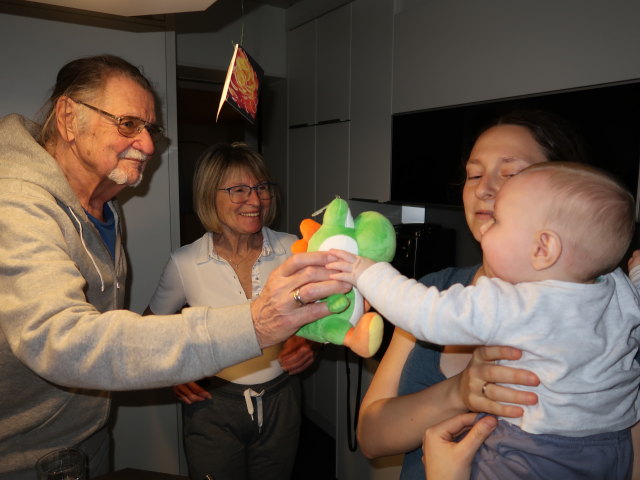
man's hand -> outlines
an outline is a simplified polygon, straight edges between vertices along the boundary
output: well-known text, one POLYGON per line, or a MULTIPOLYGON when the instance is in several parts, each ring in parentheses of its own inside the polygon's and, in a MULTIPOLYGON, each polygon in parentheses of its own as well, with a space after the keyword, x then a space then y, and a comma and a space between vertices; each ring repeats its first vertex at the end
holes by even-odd
POLYGON ((292 375, 300 373, 304 371, 314 363, 317 353, 323 345, 319 343, 294 335, 284 342, 282 349, 279 354, 279 361, 283 369, 292 375))
POLYGON ((480 419, 473 425, 477 415, 473 413, 468 413, 455 416, 440 423, 426 430, 423 439, 423 462, 425 466, 425 474, 427 479, 444 480, 468 480, 470 476, 473 457, 480 446, 497 426, 497 421, 496 417, 486 416, 480 419), (464 438, 457 443, 454 439, 466 431, 472 424, 473 426, 464 438))
POLYGON ((271 273, 261 295, 251 303, 251 312, 258 343, 263 348, 282 342, 290 337, 302 326, 330 314, 325 302, 315 302, 332 294, 348 292, 352 288, 349 284, 329 278, 333 271, 325 269, 329 256, 329 252, 310 252, 293 255, 271 273), (293 298, 297 291, 300 302, 293 298))

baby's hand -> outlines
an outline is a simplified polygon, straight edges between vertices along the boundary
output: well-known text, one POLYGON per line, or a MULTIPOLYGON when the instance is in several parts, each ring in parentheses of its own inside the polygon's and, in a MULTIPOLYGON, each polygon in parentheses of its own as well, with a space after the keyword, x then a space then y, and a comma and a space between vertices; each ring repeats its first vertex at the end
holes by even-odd
POLYGON ((344 281, 350 283, 355 286, 360 275, 368 268, 375 263, 374 261, 365 257, 358 256, 342 250, 331 249, 330 254, 338 258, 336 261, 331 261, 326 264, 326 268, 338 271, 330 276, 332 279, 344 281))

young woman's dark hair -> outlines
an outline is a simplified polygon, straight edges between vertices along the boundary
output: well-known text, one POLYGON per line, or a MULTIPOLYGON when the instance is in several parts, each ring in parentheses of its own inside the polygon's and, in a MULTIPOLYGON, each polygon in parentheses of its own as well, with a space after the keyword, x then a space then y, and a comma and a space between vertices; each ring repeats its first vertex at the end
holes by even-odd
POLYGON ((579 135, 572 124, 564 118, 552 112, 540 109, 517 109, 512 111, 493 117, 482 125, 475 136, 471 138, 465 149, 463 159, 465 163, 477 139, 486 131, 496 126, 505 125, 515 125, 524 127, 530 132, 536 141, 543 150, 548 161, 565 161, 583 163, 587 161, 585 149, 579 135))

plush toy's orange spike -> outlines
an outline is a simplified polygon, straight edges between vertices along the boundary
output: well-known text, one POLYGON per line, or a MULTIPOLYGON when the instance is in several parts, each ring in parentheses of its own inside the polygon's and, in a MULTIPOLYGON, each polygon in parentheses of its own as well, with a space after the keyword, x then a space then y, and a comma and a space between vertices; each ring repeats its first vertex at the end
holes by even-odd
POLYGON ((291 249, 293 253, 302 253, 307 251, 308 247, 308 242, 318 229, 320 228, 321 224, 311 219, 306 218, 302 221, 300 225, 300 231, 302 235, 302 239, 297 240, 292 246, 291 249))

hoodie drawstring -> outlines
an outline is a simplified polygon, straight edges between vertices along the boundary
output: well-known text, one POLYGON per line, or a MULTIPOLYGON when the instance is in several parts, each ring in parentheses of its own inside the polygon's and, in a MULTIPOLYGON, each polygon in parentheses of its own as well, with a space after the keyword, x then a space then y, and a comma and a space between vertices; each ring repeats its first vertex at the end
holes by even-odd
POLYGON ((79 227, 79 233, 82 245, 87 254, 91 260, 97 272, 100 279, 101 285, 101 292, 105 292, 105 286, 103 277, 93 257, 87 247, 83 235, 83 231, 82 224, 76 215, 71 208, 72 207, 67 207, 73 217, 77 223, 79 227))

